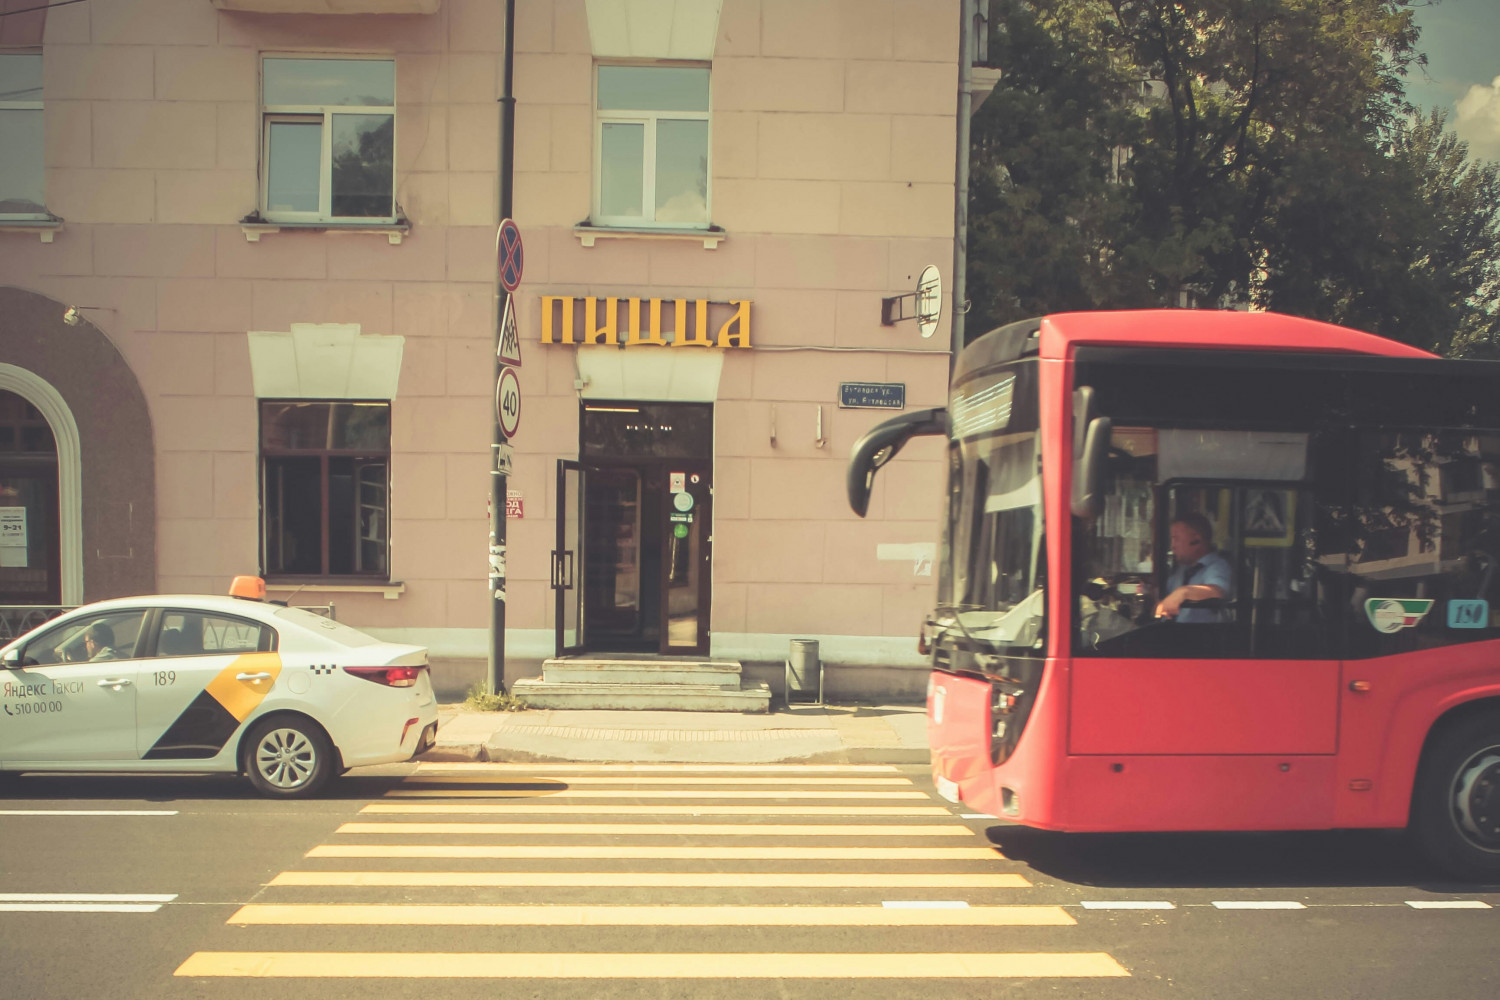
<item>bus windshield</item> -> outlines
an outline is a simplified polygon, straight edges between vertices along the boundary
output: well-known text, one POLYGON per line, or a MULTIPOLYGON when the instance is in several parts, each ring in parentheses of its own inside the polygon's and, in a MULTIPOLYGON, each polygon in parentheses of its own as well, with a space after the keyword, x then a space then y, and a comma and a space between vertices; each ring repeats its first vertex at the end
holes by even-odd
POLYGON ((983 374, 956 387, 950 399, 951 435, 948 458, 948 484, 939 585, 939 619, 956 627, 956 631, 977 645, 1033 656, 1042 655, 1045 639, 1045 563, 1035 362, 1020 362, 983 374))

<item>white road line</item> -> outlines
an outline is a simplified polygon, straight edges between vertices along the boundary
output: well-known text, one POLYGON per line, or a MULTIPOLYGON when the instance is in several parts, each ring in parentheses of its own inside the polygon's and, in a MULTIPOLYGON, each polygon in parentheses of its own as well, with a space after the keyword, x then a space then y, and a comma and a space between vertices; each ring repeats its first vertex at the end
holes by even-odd
POLYGON ((176 810, 56 810, 34 809, 0 809, 0 815, 29 816, 174 816, 180 813, 176 810))
POLYGON ((792 785, 835 786, 910 786, 914 783, 907 777, 861 776, 842 777, 777 775, 773 776, 742 776, 720 775, 714 776, 600 775, 538 776, 528 780, 523 776, 458 774, 440 775, 418 774, 405 777, 401 784, 416 786, 445 785, 456 787, 491 786, 499 790, 522 790, 563 791, 574 785, 708 785, 717 787, 738 785, 775 786, 782 788, 792 785))
POLYGON ((0 903, 0 912, 63 912, 152 913, 158 911, 163 904, 113 903, 0 903))
POLYGON ((792 806, 764 804, 748 805, 699 803, 689 804, 618 805, 605 803, 593 804, 560 804, 544 800, 499 803, 466 800, 461 803, 432 803, 427 801, 370 803, 361 809, 361 814, 470 814, 623 816, 627 815, 820 816, 931 816, 952 817, 951 813, 940 805, 865 806, 852 805, 834 806, 802 805, 792 806))
POLYGON ((1168 901, 1115 900, 1113 901, 1083 901, 1079 904, 1085 909, 1096 910, 1169 910, 1175 909, 1175 904, 1168 901))
POLYGON ((968 908, 970 904, 966 901, 956 900, 892 900, 882 901, 882 907, 893 909, 951 909, 968 908))
POLYGON ((667 800, 672 799, 801 800, 877 800, 930 801, 930 796, 919 790, 904 791, 888 790, 793 790, 781 789, 759 790, 689 789, 610 789, 508 790, 501 788, 468 787, 464 788, 416 788, 393 788, 385 793, 386 798, 409 799, 522 799, 534 801, 538 798, 667 800))
POLYGON ((960 818, 969 819, 995 819, 998 818, 990 814, 976 813, 964 813, 959 814, 960 818))
POLYGON ((175 900, 177 894, 60 893, 0 893, 0 912, 83 912, 106 913, 150 913, 158 911, 163 904, 175 900))
POLYGON ((900 773, 894 765, 812 765, 656 764, 539 764, 492 762, 419 762, 417 770, 422 773, 452 772, 559 773, 583 774, 602 773, 710 773, 891 774, 900 773))
POLYGON ((1306 908, 1305 904, 1295 901, 1261 900, 1239 900, 1235 901, 1212 901, 1214 908, 1230 910, 1298 910, 1306 908))
POLYGON ((0 893, 0 902, 105 902, 128 903, 160 903, 171 902, 177 898, 177 894, 82 893, 0 893))
POLYGON ((1488 909, 1492 908, 1491 904, 1478 900, 1407 900, 1406 905, 1415 909, 1488 909))

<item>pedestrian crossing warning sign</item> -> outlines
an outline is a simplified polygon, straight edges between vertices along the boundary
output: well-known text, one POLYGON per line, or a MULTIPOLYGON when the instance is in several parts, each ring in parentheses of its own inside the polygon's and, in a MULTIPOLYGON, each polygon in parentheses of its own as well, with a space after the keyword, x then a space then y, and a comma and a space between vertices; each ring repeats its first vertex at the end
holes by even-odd
POLYGON ((513 298, 507 297, 504 309, 497 349, 497 356, 503 362, 514 367, 522 367, 519 337, 515 313, 515 303, 513 298))

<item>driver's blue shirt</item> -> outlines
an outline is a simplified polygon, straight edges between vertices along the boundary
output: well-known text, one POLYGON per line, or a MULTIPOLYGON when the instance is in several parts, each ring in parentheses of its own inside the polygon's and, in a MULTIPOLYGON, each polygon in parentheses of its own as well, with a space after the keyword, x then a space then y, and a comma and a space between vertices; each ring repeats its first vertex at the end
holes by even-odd
MULTIPOLYGON (((1218 551, 1211 551, 1203 556, 1196 564, 1176 566, 1169 576, 1166 591, 1170 593, 1185 585, 1208 585, 1218 587, 1224 594, 1224 601, 1232 599, 1232 576, 1230 564, 1218 551)), ((1179 610, 1175 620, 1182 623, 1216 623, 1230 620, 1226 609, 1184 607, 1179 610)))

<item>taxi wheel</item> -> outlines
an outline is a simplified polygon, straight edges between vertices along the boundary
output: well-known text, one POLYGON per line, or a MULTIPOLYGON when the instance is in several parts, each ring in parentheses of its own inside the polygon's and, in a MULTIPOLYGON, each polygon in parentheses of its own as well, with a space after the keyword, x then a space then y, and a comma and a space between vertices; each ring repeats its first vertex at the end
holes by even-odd
POLYGON ((336 763, 331 745, 321 728, 304 719, 284 715, 264 719, 255 726, 246 740, 243 765, 246 773, 255 789, 265 796, 287 798, 310 796, 320 790, 333 775, 336 763))

